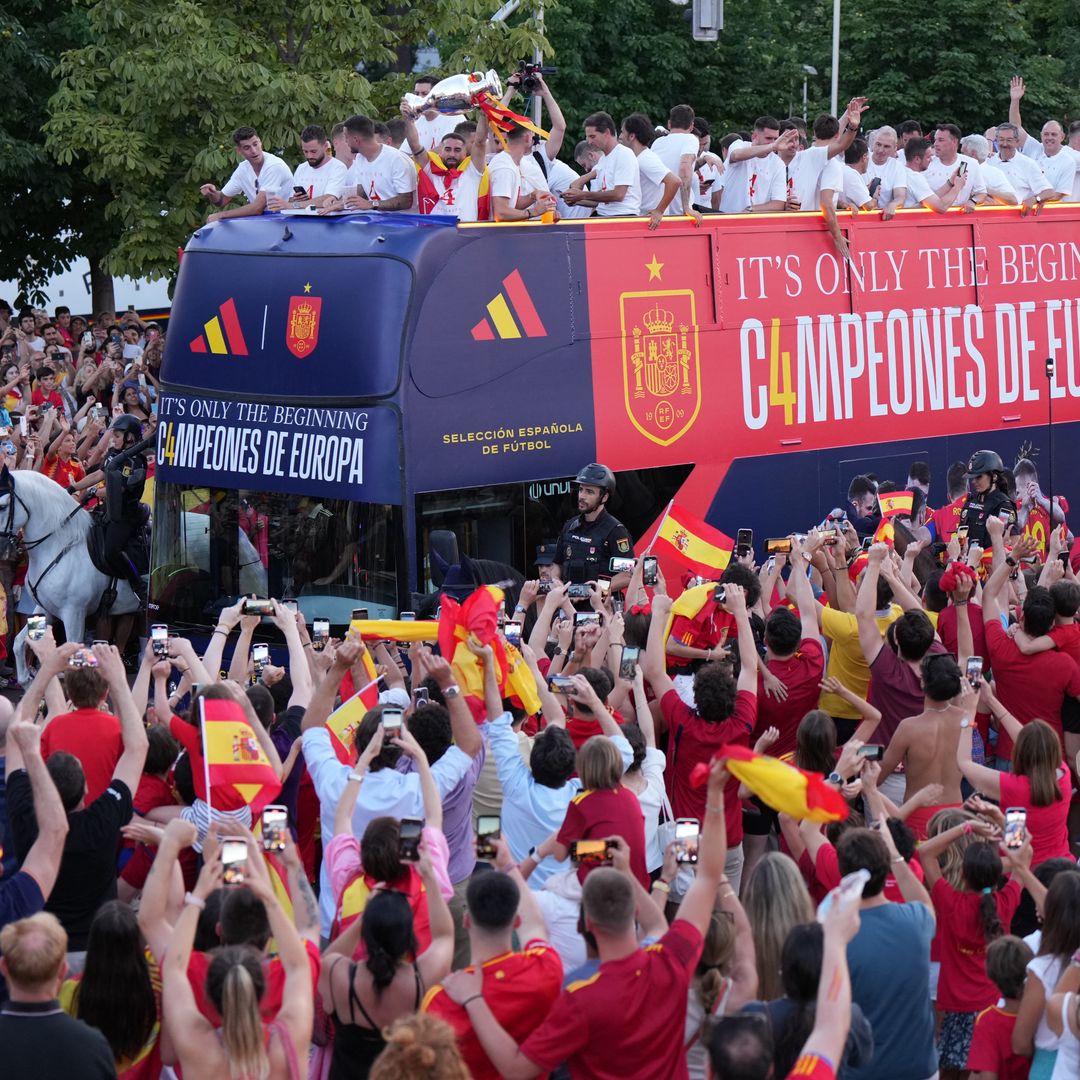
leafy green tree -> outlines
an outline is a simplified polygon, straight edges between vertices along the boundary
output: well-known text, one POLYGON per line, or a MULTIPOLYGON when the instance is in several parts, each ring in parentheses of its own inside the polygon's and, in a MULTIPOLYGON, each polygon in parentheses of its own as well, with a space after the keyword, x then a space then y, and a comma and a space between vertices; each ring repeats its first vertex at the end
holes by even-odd
POLYGON ((299 159, 298 131, 317 121, 328 127, 355 112, 371 111, 381 97, 381 116, 394 114, 401 89, 410 88, 405 78, 389 76, 389 91, 376 96, 369 75, 379 76, 410 58, 412 49, 432 35, 455 35, 468 43, 474 60, 498 63, 531 49, 536 36, 529 25, 488 27, 489 6, 481 0, 422 0, 410 7, 385 3, 354 4, 339 0, 243 0, 224 6, 199 0, 99 0, 86 8, 91 43, 62 55, 59 87, 51 102, 47 148, 65 165, 85 158, 87 176, 107 189, 105 214, 121 231, 105 263, 111 272, 159 277, 174 270, 177 250, 209 209, 197 191, 202 182, 223 182, 236 163, 229 134, 238 126, 255 125, 267 149, 294 163, 299 159))
POLYGON ((67 269, 80 256, 90 257, 95 285, 102 287, 108 281, 98 268, 100 257, 110 249, 116 237, 102 214, 103 192, 86 174, 80 161, 74 156, 64 165, 46 151, 42 129, 48 117, 48 101, 57 86, 52 71, 63 50, 84 44, 90 31, 82 12, 63 0, 6 0, 0 15, 0 69, 5 72, 5 102, 0 114, 0 218, 0 279, 15 279, 20 285, 19 297, 5 297, 20 304, 43 302, 42 288, 50 277, 67 269))

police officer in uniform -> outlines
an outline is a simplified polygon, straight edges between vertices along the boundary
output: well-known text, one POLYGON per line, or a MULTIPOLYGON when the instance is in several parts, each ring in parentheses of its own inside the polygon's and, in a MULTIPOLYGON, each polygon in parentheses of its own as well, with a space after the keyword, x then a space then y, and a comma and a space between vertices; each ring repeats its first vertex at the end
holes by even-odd
MULTIPOLYGON (((580 471, 575 480, 578 485, 578 514, 565 524, 558 539, 553 561, 559 568, 562 581, 574 584, 597 581, 600 575, 609 573, 610 557, 633 557, 633 548, 630 534, 624 525, 604 508, 617 487, 614 474, 607 466, 592 462, 580 471)), ((611 590, 616 591, 628 585, 629 574, 612 575, 611 590)))
POLYGON ((989 450, 979 450, 970 459, 966 476, 972 483, 972 488, 962 509, 959 524, 968 528, 968 542, 976 544, 985 549, 990 548, 990 539, 985 522, 990 517, 998 517, 1004 522, 1007 530, 1018 521, 1015 502, 1007 492, 1002 459, 996 452, 989 450))
POLYGON ((110 427, 109 436, 110 444, 101 467, 67 490, 72 493, 104 483, 104 545, 110 568, 117 577, 129 581, 140 596, 143 592, 143 583, 140 575, 146 571, 145 554, 140 545, 128 552, 129 546, 141 527, 143 518, 141 505, 148 465, 142 452, 130 452, 141 436, 141 424, 135 416, 124 415, 116 418, 110 427))

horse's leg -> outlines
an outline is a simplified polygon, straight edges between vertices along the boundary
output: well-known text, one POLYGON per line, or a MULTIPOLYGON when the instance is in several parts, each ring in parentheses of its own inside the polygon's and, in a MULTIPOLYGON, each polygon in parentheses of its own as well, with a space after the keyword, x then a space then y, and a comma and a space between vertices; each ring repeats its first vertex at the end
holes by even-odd
POLYGON ((19 684, 25 688, 30 684, 30 676, 25 657, 25 645, 28 632, 28 624, 24 624, 14 638, 13 646, 16 664, 16 673, 19 684))
POLYGON ((69 604, 61 609, 61 616, 65 629, 66 642, 83 644, 85 629, 85 612, 82 606, 78 604, 69 604))

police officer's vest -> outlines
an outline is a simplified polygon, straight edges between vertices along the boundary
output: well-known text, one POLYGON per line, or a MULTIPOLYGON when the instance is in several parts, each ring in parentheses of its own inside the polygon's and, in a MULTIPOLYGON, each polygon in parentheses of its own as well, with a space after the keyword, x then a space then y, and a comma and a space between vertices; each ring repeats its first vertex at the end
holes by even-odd
POLYGON ((1011 498, 1003 492, 995 488, 981 494, 973 492, 969 495, 961 513, 960 525, 968 527, 968 544, 974 543, 985 549, 990 548, 990 539, 985 523, 989 517, 999 517, 1008 526, 1017 522, 1017 516, 1015 504, 1011 498))
POLYGON ((580 583, 597 580, 599 574, 608 572, 606 543, 613 532, 622 527, 622 523, 605 510, 596 522, 587 522, 579 515, 569 521, 560 536, 561 549, 559 553, 562 563, 564 580, 573 583, 580 583))

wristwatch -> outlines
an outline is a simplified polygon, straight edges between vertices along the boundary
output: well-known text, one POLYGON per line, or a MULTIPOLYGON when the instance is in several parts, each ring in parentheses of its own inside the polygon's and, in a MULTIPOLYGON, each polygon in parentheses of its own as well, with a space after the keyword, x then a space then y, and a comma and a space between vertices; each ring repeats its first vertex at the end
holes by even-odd
POLYGON ((1005 557, 1006 564, 1014 568, 1018 566, 1018 561, 1011 555, 1007 554, 1005 557))
POLYGON ((538 845, 534 845, 528 850, 527 857, 533 860, 538 863, 541 861, 537 853, 538 851, 538 845))
POLYGON ((459 696, 461 692, 460 687, 456 684, 452 684, 441 691, 444 698, 453 698, 459 696))
POLYGON ((832 771, 827 778, 827 782, 842 786, 843 782, 843 777, 836 771, 832 771))
POLYGON ((965 729, 971 726, 972 722, 970 717, 964 716, 961 720, 960 725, 961 729, 965 729))

